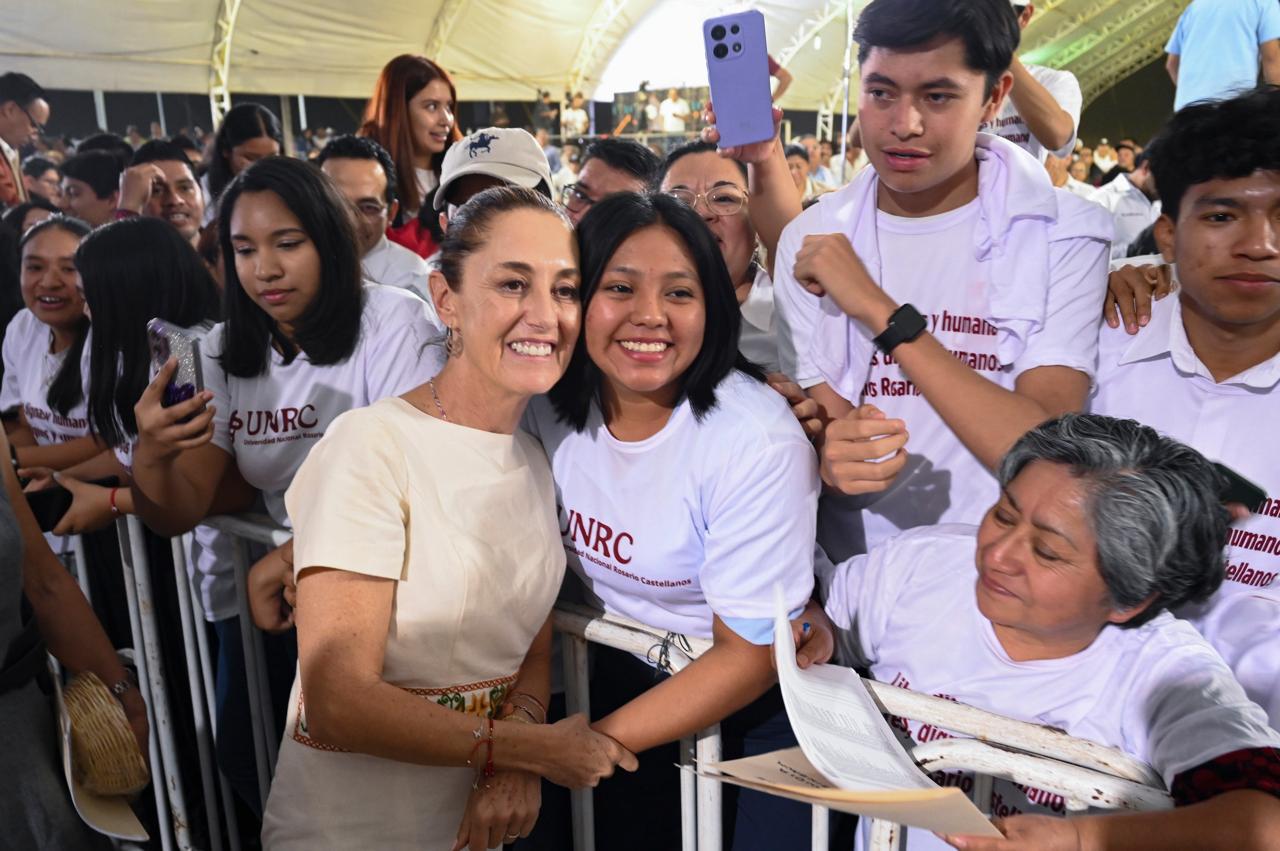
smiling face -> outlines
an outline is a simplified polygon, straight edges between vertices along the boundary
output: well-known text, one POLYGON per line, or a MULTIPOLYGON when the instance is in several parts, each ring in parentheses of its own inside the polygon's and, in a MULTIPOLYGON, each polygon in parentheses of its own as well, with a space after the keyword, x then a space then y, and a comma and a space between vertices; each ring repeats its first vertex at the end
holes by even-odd
POLYGON ((321 260, 315 245, 297 218, 274 191, 244 192, 237 198, 230 222, 236 274, 244 291, 254 303, 276 322, 286 336, 292 336, 292 327, 318 294, 321 278, 321 260))
POLYGON ((653 225, 637 231, 625 240, 609 260, 585 316, 585 340, 589 356, 603 374, 605 398, 645 397, 671 408, 678 393, 678 381, 693 363, 702 347, 706 317, 705 298, 694 260, 676 232, 662 225, 653 225))
POLYGON ((142 212, 146 215, 163 219, 173 226, 187 241, 194 243, 198 239, 204 211, 204 203, 202 191, 189 165, 183 161, 156 161, 155 165, 164 173, 164 180, 155 182, 151 196, 142 212))
POLYGON ((454 121, 452 96, 448 84, 438 78, 430 82, 408 101, 408 115, 415 154, 428 158, 443 151, 448 144, 454 121))
POLYGON ((1246 178, 1212 180, 1190 186, 1180 201, 1176 225, 1168 216, 1162 216, 1156 223, 1155 235, 1165 258, 1176 262, 1185 320, 1200 321, 1239 332, 1280 334, 1280 172, 1259 170, 1246 178))
POLYGON ((42 322, 56 330, 68 330, 74 328, 84 316, 84 299, 79 287, 79 276, 74 263, 74 256, 80 242, 80 237, 59 227, 51 227, 30 239, 21 252, 21 290, 25 306, 42 322))
POLYGON ((744 201, 748 196, 748 189, 740 171, 733 161, 721 157, 714 152, 708 151, 680 157, 668 170, 661 187, 664 192, 690 192, 699 197, 694 208, 707 224, 721 250, 733 281, 736 285, 746 280, 755 248, 755 235, 744 203, 737 213, 726 215, 715 213, 709 205, 718 203, 726 207, 733 202, 744 201))
POLYGON ((1073 475, 1065 465, 1036 460, 1022 469, 982 520, 977 537, 977 602, 980 612, 991 622, 1007 651, 1014 646, 1040 648, 1039 658, 1070 655, 1087 647, 1107 623, 1119 623, 1133 617, 1138 611, 1117 612, 1098 567, 1096 541, 1088 516, 1088 493, 1084 482, 1073 475))
POLYGON ((458 360, 476 392, 525 398, 548 391, 564 373, 577 340, 581 318, 577 248, 572 229, 557 215, 543 210, 519 209, 497 214, 489 223, 481 245, 462 261, 462 282, 456 290, 449 287, 440 272, 432 272, 431 289, 442 320, 461 337, 463 344, 458 360))
POLYGON ((977 167, 974 153, 978 126, 996 116, 1012 83, 1012 76, 1006 71, 988 96, 986 74, 968 67, 961 39, 941 37, 915 47, 901 49, 873 48, 861 66, 862 88, 858 118, 865 151, 880 180, 879 205, 883 211, 906 216, 934 215, 962 206, 977 196, 977 167))
POLYGON ((272 138, 268 136, 260 136, 245 141, 231 148, 228 158, 229 169, 232 175, 238 175, 250 165, 259 160, 271 156, 280 155, 280 145, 272 138))

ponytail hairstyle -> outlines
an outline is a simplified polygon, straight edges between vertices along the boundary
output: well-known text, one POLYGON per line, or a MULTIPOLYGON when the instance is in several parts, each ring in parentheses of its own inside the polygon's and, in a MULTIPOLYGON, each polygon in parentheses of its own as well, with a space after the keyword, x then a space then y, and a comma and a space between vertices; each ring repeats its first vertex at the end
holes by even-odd
MULTIPOLYGON (((83 316, 78 322, 72 344, 66 352, 62 363, 47 393, 46 401, 51 409, 64 416, 83 400, 84 392, 80 364, 90 325, 89 316, 83 316)), ((22 237, 19 243, 20 256, 29 242, 44 232, 51 230, 61 230, 82 240, 92 231, 88 224, 76 218, 59 215, 44 220, 31 227, 22 237)))
POLYGON ((90 430, 115 448, 131 442, 138 432, 133 407, 148 383, 150 355, 146 326, 150 318, 159 318, 177 327, 190 328, 218 319, 219 296, 211 274, 185 239, 169 223, 154 217, 134 217, 100 227, 83 240, 76 254, 76 266, 80 273, 86 302, 94 321, 90 349, 90 380, 87 407, 90 430))

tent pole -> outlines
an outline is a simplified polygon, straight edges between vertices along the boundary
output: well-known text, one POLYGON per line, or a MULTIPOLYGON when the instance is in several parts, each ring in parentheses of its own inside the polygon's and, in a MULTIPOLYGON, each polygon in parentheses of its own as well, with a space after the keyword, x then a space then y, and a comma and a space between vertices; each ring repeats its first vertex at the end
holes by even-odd
POLYGON ((102 90, 93 90, 93 97, 98 131, 107 132, 108 128, 104 94, 102 90))
POLYGON ((842 186, 846 181, 846 171, 849 166, 847 158, 849 107, 854 20, 852 0, 847 0, 846 9, 846 31, 845 48, 842 73, 843 106, 842 111, 840 154, 840 179, 842 186))

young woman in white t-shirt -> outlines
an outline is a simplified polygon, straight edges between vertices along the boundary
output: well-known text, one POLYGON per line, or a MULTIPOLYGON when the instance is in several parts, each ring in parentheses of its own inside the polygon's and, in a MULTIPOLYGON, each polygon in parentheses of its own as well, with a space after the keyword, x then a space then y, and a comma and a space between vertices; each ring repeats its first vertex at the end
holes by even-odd
POLYGON ((269 515, 287 526, 282 495, 310 449, 337 415, 418 385, 437 372, 444 356, 439 331, 430 321, 423 303, 403 290, 363 284, 350 210, 327 177, 301 161, 277 157, 259 161, 236 178, 224 193, 218 226, 225 261, 227 318, 207 335, 202 348, 203 393, 165 409, 160 397, 177 364, 167 364, 145 390, 135 409, 139 435, 134 460, 134 498, 139 512, 153 529, 170 535, 185 532, 210 513, 219 486, 233 463, 247 482, 262 491, 269 515))
POLYGON ((31 228, 20 241, 20 283, 25 309, 17 312, 5 332, 3 350, 5 366, 0 408, 15 415, 5 425, 10 437, 10 462, 21 471, 41 467, 59 470, 76 464, 100 452, 103 446, 90 436, 85 411, 84 371, 90 323, 85 311, 74 260, 76 249, 90 228, 78 219, 55 215, 31 228))
MULTIPOLYGON (((1093 415, 1067 415, 1032 429, 1008 452, 999 469, 1001 496, 977 527, 955 524, 914 529, 822 573, 827 612, 838 627, 851 631, 860 659, 876 679, 953 700, 1118 748, 1157 771, 1178 807, 1170 812, 1059 816, 1066 813, 1062 796, 996 778, 989 800, 975 803, 999 818, 1006 838, 951 837, 950 844, 962 849, 1048 848, 1272 849, 1280 821, 1280 734, 1268 727, 1266 714, 1248 698, 1224 661, 1192 626, 1167 610, 1211 595, 1223 581, 1229 517, 1222 500, 1224 479, 1200 453, 1135 422, 1093 415)), ((951 735, 944 730, 901 718, 892 725, 919 743, 951 735)), ((911 850, 945 847, 927 831, 911 830, 907 840, 911 850)), ((971 774, 935 773, 938 783, 972 789, 971 774)))
MULTIPOLYGON (((595 795, 601 844, 612 849, 679 846, 679 801, 674 741, 721 722, 727 758, 793 745, 769 658, 775 584, 794 616, 804 608, 812 589, 816 502, 819 486, 814 452, 786 402, 736 349, 740 316, 732 282, 713 234, 687 204, 663 194, 646 196, 624 193, 598 201, 579 225, 584 285, 584 331, 565 378, 546 399, 535 400, 525 421, 549 454, 561 505, 561 533, 570 563, 598 605, 670 633, 648 660, 601 650, 592 674, 594 726, 637 752, 668 745, 643 757, 639 775, 615 777, 595 795), (683 634, 712 639, 715 646, 679 674, 667 677, 661 661, 683 634)), ((774 848, 806 846, 810 820, 808 809, 761 795, 730 793, 727 811, 732 848, 774 848)))

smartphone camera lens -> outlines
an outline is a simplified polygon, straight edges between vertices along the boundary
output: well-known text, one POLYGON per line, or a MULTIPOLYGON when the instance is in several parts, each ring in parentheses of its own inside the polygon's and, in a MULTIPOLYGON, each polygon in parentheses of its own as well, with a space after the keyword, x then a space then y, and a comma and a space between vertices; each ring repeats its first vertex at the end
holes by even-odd
POLYGON ((730 32, 735 35, 739 34, 740 30, 740 26, 737 24, 733 24, 730 29, 730 32))
POLYGON ((719 41, 724 39, 726 35, 726 31, 724 25, 715 25, 711 31, 711 36, 713 40, 719 41))
POLYGON ((740 53, 742 50, 742 44, 738 42, 733 43, 733 53, 740 53))
POLYGON ((728 53, 728 47, 723 43, 717 43, 713 49, 713 55, 718 59, 723 59, 727 57, 728 53))

